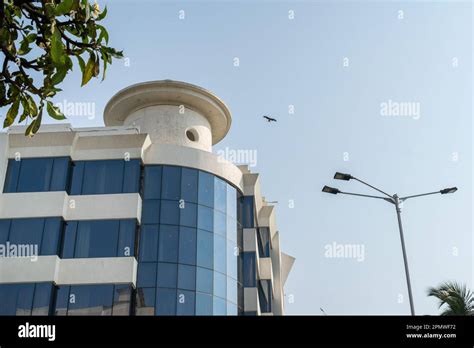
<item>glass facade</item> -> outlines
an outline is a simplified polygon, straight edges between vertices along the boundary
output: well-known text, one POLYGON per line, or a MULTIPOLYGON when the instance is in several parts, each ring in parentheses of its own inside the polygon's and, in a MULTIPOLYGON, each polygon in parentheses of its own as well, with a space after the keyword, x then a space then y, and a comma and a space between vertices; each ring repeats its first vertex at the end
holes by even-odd
POLYGON ((23 283, 21 284, 0 284, 0 315, 50 315, 53 301, 53 283, 23 283))
POLYGON ((138 261, 138 272, 135 315, 237 315, 239 311, 238 293, 243 290, 238 275, 241 244, 241 227, 237 213, 238 194, 236 189, 219 178, 203 171, 173 166, 144 166, 144 185, 142 191, 143 204, 138 261))
POLYGON ((33 192, 56 191, 68 191, 68 187, 71 168, 70 158, 66 157, 57 157, 55 158, 43 158, 9 159, 4 188, 4 193, 21 192, 33 192))

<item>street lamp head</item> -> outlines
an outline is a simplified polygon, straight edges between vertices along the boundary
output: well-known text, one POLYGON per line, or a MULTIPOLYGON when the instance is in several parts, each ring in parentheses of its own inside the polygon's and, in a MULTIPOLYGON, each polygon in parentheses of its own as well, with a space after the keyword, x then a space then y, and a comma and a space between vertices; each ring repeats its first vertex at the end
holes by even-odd
POLYGON ((341 180, 349 181, 353 177, 349 174, 341 173, 340 172, 336 172, 334 176, 334 179, 341 180))
POLYGON ((340 193, 339 189, 330 187, 328 186, 324 186, 322 190, 322 192, 334 194, 340 193))
POLYGON ((448 188, 441 190, 440 191, 441 194, 448 194, 453 193, 457 191, 457 187, 450 187, 452 188, 448 188))

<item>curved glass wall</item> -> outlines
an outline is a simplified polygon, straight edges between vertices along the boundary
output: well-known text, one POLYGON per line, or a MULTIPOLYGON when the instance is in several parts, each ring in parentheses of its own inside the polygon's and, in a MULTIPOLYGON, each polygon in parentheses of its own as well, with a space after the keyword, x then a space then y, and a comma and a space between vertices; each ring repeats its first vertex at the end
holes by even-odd
POLYGON ((143 202, 138 261, 138 274, 135 307, 135 315, 237 315, 241 310, 237 295, 242 292, 238 274, 241 245, 241 228, 237 205, 239 192, 225 181, 209 173, 185 167, 154 165, 144 167, 144 180, 141 193, 143 202))

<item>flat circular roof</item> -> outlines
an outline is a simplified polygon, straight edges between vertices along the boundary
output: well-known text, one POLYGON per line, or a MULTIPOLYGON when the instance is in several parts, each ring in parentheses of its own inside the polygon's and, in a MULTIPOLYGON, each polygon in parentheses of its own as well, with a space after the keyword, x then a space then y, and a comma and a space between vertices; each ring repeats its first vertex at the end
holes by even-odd
POLYGON ((106 105, 104 112, 104 122, 106 126, 118 126, 123 125, 126 118, 134 112, 145 107, 157 105, 182 105, 204 116, 210 122, 211 128, 213 145, 217 143, 224 138, 231 126, 231 115, 229 110, 223 101, 211 92, 205 89, 195 85, 183 82, 170 80, 161 80, 159 81, 152 81, 135 84, 121 90, 112 97, 106 105))

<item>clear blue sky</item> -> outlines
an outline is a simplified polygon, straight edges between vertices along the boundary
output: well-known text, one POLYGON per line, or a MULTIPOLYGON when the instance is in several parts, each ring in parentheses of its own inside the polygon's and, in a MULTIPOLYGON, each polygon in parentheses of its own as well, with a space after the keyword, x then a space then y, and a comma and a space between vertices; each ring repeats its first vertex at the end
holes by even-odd
POLYGON ((102 111, 109 98, 120 89, 131 84, 148 80, 173 79, 200 85, 214 92, 226 102, 232 111, 233 123, 228 136, 215 148, 254 149, 258 150, 258 164, 255 170, 261 173, 263 194, 270 200, 278 201, 277 219, 284 251, 296 257, 296 263, 287 283, 286 294, 294 297, 294 303, 285 304, 288 314, 320 314, 320 306, 329 314, 409 314, 400 244, 394 207, 383 201, 321 194, 322 185, 329 184, 349 191, 370 192, 356 182, 334 182, 331 177, 335 171, 349 172, 390 192, 409 195, 458 185, 459 191, 453 195, 428 197, 405 202, 403 217, 417 314, 437 314, 436 300, 426 297, 426 288, 447 280, 457 280, 473 288, 472 187, 472 4, 467 1, 276 1, 114 1, 107 1, 109 13, 105 23, 110 33, 112 47, 123 49, 130 62, 130 67, 119 61, 114 62, 104 82, 95 81, 80 89, 77 71, 67 78, 57 100, 96 102, 96 120, 74 117, 69 120, 75 127, 102 125, 102 111), (364 261, 326 258, 324 246, 332 243, 361 244, 366 248, 364 261), (380 116, 380 103, 389 101, 420 103, 420 118, 380 116), (263 114, 274 115, 279 123, 266 124, 262 119, 263 114), (295 106, 295 115, 288 115, 289 104, 295 106), (240 67, 234 67, 233 57, 240 58, 240 67), (343 67, 343 57, 349 57, 349 67, 343 67), (185 11, 185 20, 178 19, 180 9, 185 11), (294 11, 294 20, 287 18, 290 10, 294 11), (289 208, 288 200, 294 200, 294 209, 289 208), (453 58, 457 58, 458 66, 453 68, 453 58), (344 162, 345 151, 350 159, 344 162), (399 294, 405 297, 399 304, 399 294))

